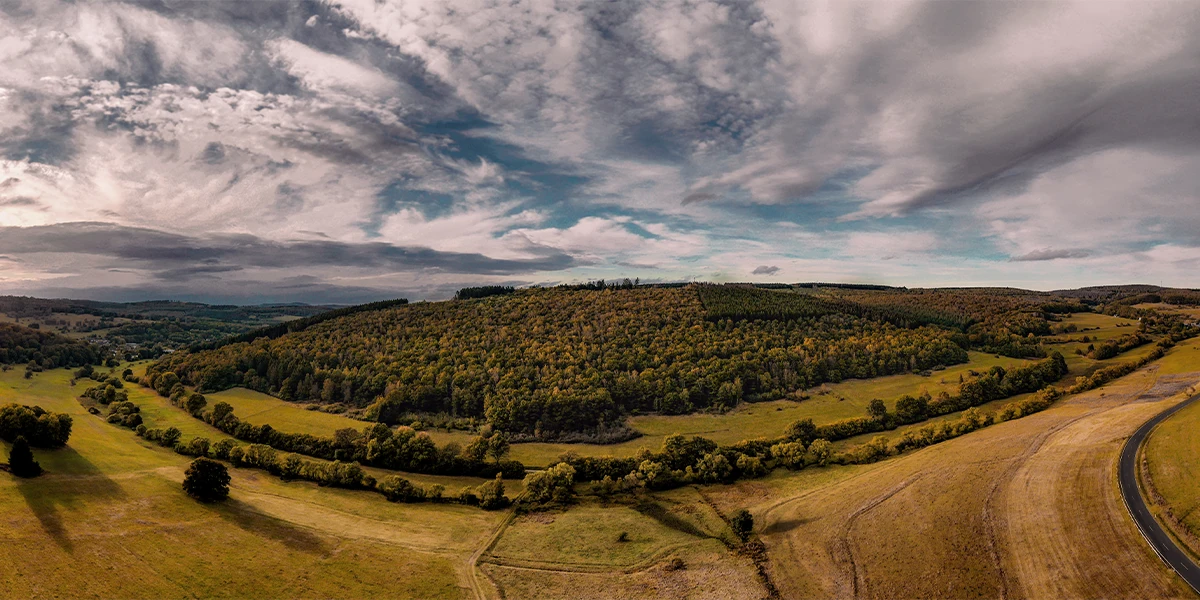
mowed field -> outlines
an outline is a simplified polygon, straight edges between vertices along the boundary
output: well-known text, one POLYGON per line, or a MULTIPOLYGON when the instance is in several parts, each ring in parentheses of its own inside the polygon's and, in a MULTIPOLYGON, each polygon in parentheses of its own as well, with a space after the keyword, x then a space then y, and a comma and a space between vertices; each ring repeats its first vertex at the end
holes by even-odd
POLYGON ((1114 470, 1121 444, 1141 423, 1180 399, 1179 393, 1200 379, 1200 363, 1193 343, 1172 350, 1164 364, 1176 366, 1169 374, 1157 363, 1102 388, 1065 399, 1044 412, 996 425, 925 449, 871 465, 774 474, 766 479, 710 488, 707 496, 726 513, 748 505, 770 556, 769 573, 784 597, 1029 597, 1193 597, 1192 591, 1159 560, 1141 537, 1121 502, 1114 470))
MULTIPOLYGON (((34 451, 48 474, 26 481, 0 473, 0 507, 4 556, 0 561, 0 595, 11 597, 367 597, 459 598, 471 596, 468 560, 504 519, 504 514, 451 505, 401 505, 389 503, 374 493, 319 488, 308 482, 284 483, 261 472, 234 468, 229 502, 209 506, 192 501, 179 487, 188 458, 143 442, 132 433, 88 414, 74 398, 84 386, 71 387, 69 370, 48 371, 26 381, 16 369, 0 374, 0 402, 19 402, 73 415, 74 429, 66 449, 34 451)), ((133 389, 130 397, 145 407, 150 420, 169 420, 170 411, 157 412, 133 389)), ((191 428, 185 435, 208 432, 191 428)))

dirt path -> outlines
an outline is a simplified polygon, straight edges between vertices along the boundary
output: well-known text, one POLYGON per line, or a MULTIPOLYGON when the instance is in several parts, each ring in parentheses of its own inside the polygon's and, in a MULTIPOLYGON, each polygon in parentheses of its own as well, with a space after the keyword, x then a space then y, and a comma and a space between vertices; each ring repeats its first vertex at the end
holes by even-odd
POLYGON ((1157 382, 1157 371, 1151 367, 1104 388, 1066 400, 1047 411, 1002 424, 861 470, 858 474, 774 504, 762 512, 763 539, 767 544, 774 577, 784 597, 1004 597, 1008 598, 1149 597, 1192 597, 1189 589, 1147 547, 1121 504, 1114 471, 1121 442, 1150 416, 1162 410, 1168 401, 1150 392, 1157 382))
MULTIPOLYGON (((499 540, 505 530, 517 515, 514 507, 497 526, 491 536, 469 556, 466 562, 469 576, 469 581, 474 597, 478 600, 489 600, 494 596, 487 592, 497 590, 490 581, 480 582, 479 560, 483 554, 491 550, 499 540)), ((482 577, 486 580, 486 574, 482 577)))

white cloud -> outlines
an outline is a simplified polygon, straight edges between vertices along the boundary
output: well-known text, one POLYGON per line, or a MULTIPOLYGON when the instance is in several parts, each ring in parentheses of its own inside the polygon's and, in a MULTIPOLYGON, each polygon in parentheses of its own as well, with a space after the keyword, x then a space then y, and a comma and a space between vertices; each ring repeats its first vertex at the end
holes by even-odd
POLYGON ((381 99, 394 98, 401 95, 412 97, 413 92, 375 68, 366 67, 345 58, 322 52, 290 39, 274 39, 265 45, 275 59, 281 62, 289 73, 301 80, 307 87, 316 92, 334 92, 344 94, 358 94, 381 99))
POLYGON ((980 206, 977 213, 990 227, 1004 248, 1015 256, 1046 249, 1083 249, 1095 254, 1126 253, 1131 247, 1166 239, 1180 240, 1200 246, 1200 188, 1194 176, 1200 171, 1200 153, 1189 155, 1170 155, 1147 149, 1112 149, 1083 157, 1048 171, 1032 181, 1027 190, 1015 195, 999 197, 980 206))
MULTIPOLYGON (((1200 246, 1200 109, 1195 101, 1198 10, 1195 2, 1103 3, 1085 1, 980 3, 655 0, 609 3, 554 3, 499 0, 330 0, 322 4, 183 3, 177 6, 27 1, 0 13, 0 159, 0 225, 38 225, 85 219, 175 231, 247 233, 275 241, 305 235, 346 242, 375 240, 517 260, 561 250, 588 264, 568 277, 611 276, 647 268, 650 276, 746 279, 759 267, 778 267, 780 276, 813 279, 908 277, 932 282, 1055 281, 1187 272, 1191 248, 1200 246)), ((392 286, 413 276, 358 272, 337 275, 392 286)), ((72 267, 43 263, 48 278, 72 267)))

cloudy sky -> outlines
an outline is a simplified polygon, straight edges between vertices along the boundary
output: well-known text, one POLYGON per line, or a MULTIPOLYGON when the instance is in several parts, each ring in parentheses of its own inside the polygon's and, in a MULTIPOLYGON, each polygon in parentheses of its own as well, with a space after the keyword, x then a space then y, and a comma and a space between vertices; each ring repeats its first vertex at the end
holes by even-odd
POLYGON ((645 280, 842 281, 908 285, 1012 285, 1042 290, 1112 282, 1200 286, 1200 2, 1148 0, 1068 2, 707 0, 553 1, 425 0, 74 2, 7 0, 0 2, 0 293, 115 299, 174 298, 242 302, 277 301, 352 302, 398 296, 437 299, 471 283, 541 284, 629 276, 645 280))

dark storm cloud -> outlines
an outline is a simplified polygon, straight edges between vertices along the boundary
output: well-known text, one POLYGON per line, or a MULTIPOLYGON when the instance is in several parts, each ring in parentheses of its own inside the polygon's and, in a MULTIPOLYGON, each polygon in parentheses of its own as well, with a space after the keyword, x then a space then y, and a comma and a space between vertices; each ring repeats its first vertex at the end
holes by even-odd
POLYGON ((184 267, 154 272, 153 275, 156 279, 174 281, 187 281, 204 278, 207 279, 217 279, 216 275, 244 270, 244 267, 233 265, 201 265, 197 266, 184 267))
POLYGON ((346 267, 392 271, 433 271, 487 275, 500 275, 571 268, 576 260, 568 255, 550 249, 541 257, 526 259, 497 259, 478 254, 436 251, 428 248, 399 246, 383 243, 349 243, 325 240, 276 242, 245 234, 215 234, 203 237, 193 237, 142 228, 128 227, 104 223, 79 222, 33 227, 0 227, 0 252, 15 254, 58 253, 87 255, 140 262, 157 271, 161 279, 181 279, 190 274, 209 274, 234 271, 249 267, 277 269, 301 269, 307 267, 346 267))
POLYGON ((1044 261, 1067 258, 1084 258, 1092 255, 1089 251, 1077 249, 1048 249, 1037 250, 1018 256, 1009 259, 1013 262, 1040 261, 1044 261))

